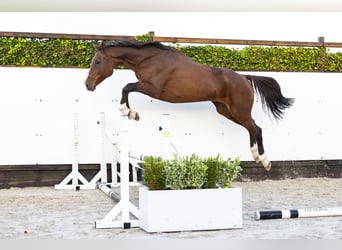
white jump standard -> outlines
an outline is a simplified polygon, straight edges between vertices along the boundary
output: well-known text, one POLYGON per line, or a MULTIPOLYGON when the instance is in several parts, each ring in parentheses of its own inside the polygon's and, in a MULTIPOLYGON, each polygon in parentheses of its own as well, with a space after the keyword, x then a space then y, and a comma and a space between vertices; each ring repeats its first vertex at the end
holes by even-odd
POLYGON ((338 216, 342 216, 342 207, 335 207, 331 208, 311 208, 301 209, 279 210, 272 210, 256 211, 255 214, 255 218, 256 220, 277 219, 298 218, 313 217, 319 217, 338 216))
POLYGON ((121 117, 120 142, 120 200, 104 218, 95 222, 95 228, 122 228, 127 229, 133 227, 139 227, 139 210, 135 205, 130 202, 129 193, 129 162, 128 141, 127 118, 126 116, 121 117), (130 217, 131 213, 134 218, 134 219, 130 217))
MULTIPOLYGON (((74 124, 73 146, 74 150, 72 167, 72 171, 62 180, 60 184, 55 185, 55 189, 71 189, 75 190, 86 189, 96 189, 96 183, 99 181, 103 183, 107 183, 107 170, 105 162, 102 156, 102 161, 100 165, 100 169, 96 175, 89 181, 79 172, 79 114, 75 112, 73 116, 74 124)), ((104 113, 100 113, 101 133, 101 143, 103 147, 104 135, 105 137, 104 130, 105 124, 104 113)))

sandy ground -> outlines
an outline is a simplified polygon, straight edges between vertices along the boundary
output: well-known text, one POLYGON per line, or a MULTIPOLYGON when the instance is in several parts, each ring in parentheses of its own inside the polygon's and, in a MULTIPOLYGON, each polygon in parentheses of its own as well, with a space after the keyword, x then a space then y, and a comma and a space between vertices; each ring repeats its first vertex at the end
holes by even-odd
MULTIPOLYGON (((168 233, 147 233, 139 228, 123 229, 95 229, 94 222, 103 218, 116 204, 99 190, 83 190, 79 191, 63 190, 56 190, 52 187, 0 189, 0 239, 20 239, 24 238, 37 239, 175 239, 269 239, 322 239, 342 239, 342 216, 332 217, 262 220, 258 221, 254 219, 254 212, 258 210, 277 209, 317 208, 326 207, 342 207, 342 179, 314 178, 300 179, 274 181, 269 180, 258 182, 235 182, 235 186, 242 187, 243 197, 243 229, 168 233)), ((132 190, 133 198, 137 196, 136 191, 132 190)))

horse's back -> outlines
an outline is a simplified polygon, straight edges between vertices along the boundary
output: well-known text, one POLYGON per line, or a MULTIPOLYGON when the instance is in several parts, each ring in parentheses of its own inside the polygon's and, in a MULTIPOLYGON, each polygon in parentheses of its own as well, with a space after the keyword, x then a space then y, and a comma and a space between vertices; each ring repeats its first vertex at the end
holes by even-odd
POLYGON ((251 86, 249 82, 245 76, 231 69, 225 68, 214 68, 213 66, 212 71, 213 73, 218 80, 225 83, 225 84, 233 87, 233 86, 242 88, 247 86, 248 88, 251 86))

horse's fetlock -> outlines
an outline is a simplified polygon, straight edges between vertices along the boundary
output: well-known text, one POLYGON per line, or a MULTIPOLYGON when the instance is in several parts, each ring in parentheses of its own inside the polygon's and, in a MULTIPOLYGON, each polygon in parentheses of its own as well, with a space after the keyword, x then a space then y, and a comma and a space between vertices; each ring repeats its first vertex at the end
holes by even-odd
POLYGON ((260 162, 258 150, 257 144, 254 144, 250 149, 253 157, 256 162, 258 163, 260 162))
POLYGON ((131 110, 127 107, 126 103, 122 104, 121 104, 119 108, 120 111, 125 115, 129 115, 130 111, 131 110))

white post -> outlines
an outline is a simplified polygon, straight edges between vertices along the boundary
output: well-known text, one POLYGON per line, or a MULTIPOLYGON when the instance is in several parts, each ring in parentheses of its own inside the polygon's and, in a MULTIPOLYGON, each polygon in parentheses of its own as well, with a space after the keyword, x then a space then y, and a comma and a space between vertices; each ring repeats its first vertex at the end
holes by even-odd
MULTIPOLYGON (((112 178, 111 183, 112 186, 116 186, 118 184, 118 180, 117 164, 119 160, 118 158, 119 153, 118 144, 118 140, 117 136, 116 136, 110 132, 108 130, 104 129, 105 133, 104 132, 104 137, 106 137, 110 142, 112 146, 112 154, 113 154, 111 162, 111 174, 112 178)), ((104 153, 104 149, 103 147, 103 151, 104 153)))
MULTIPOLYGON (((120 134, 120 143, 121 147, 120 158, 120 191, 122 202, 125 207, 129 202, 129 158, 128 153, 129 155, 128 148, 128 120, 126 116, 121 116, 121 120, 120 125, 121 123, 120 134)), ((129 210, 127 209, 123 209, 122 212, 122 222, 125 226, 125 223, 129 223, 129 210)))
POLYGON ((118 161, 117 157, 118 153, 117 145, 113 145, 115 150, 115 151, 112 161, 111 166, 111 170, 112 182, 111 180, 112 185, 117 185, 118 183, 117 179, 118 181, 117 174, 118 176, 117 169, 117 165, 118 161))
POLYGON ((100 131, 101 149, 101 161, 100 165, 101 179, 101 183, 107 183, 107 169, 105 155, 105 127, 106 129, 105 122, 105 114, 106 113, 102 112, 100 114, 100 131))
POLYGON ((95 228, 114 228, 121 227, 125 229, 139 226, 139 211, 137 207, 130 202, 129 193, 129 162, 128 139, 128 128, 127 123, 128 121, 127 116, 122 116, 120 122, 121 126, 120 131, 120 198, 121 198, 118 204, 101 220, 95 222, 95 228), (130 217, 131 213, 136 219, 131 219, 130 217))
POLYGON ((161 117, 162 128, 163 142, 163 149, 162 156, 164 159, 168 159, 171 158, 172 154, 171 147, 171 140, 170 121, 170 114, 163 114, 161 117))
MULTIPOLYGON (((62 180, 60 184, 55 185, 55 189, 70 189, 79 190, 82 186, 82 189, 85 185, 87 188, 89 183, 79 171, 78 167, 79 163, 79 117, 78 113, 74 113, 73 116, 74 127, 73 142, 73 148, 74 152, 73 156, 72 171, 62 180)), ((91 188, 93 189, 96 187, 94 186, 91 188)))
POLYGON ((162 133, 163 139, 163 151, 161 154, 162 157, 166 159, 168 159, 172 158, 173 154, 174 153, 178 153, 178 151, 174 144, 172 142, 171 137, 172 139, 171 126, 171 115, 169 114, 162 114, 161 119, 161 125, 160 129, 162 133))
POLYGON ((74 138, 73 145, 74 143, 74 151, 73 158, 72 171, 73 175, 72 180, 72 185, 74 186, 78 185, 78 172, 79 154, 79 118, 78 113, 74 113, 73 117, 74 123, 74 130, 73 134, 74 138))

